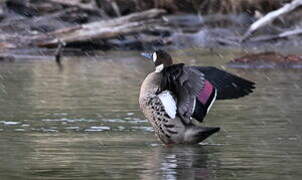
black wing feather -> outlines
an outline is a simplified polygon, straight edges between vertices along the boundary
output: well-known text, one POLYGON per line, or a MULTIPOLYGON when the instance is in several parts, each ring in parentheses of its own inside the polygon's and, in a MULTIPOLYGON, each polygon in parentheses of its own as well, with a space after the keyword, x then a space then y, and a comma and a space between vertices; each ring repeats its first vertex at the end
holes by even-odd
POLYGON ((195 69, 183 65, 185 64, 174 64, 163 69, 162 74, 163 74, 162 78, 160 91, 168 90, 175 94, 177 99, 177 108, 178 114, 182 119, 188 123, 191 116, 193 112, 193 103, 192 103, 198 94, 204 86, 204 75, 195 69))
POLYGON ((214 67, 208 67, 190 66, 204 74, 206 79, 209 81, 216 87, 217 91, 217 98, 215 99, 221 99, 219 100, 226 99, 230 99, 239 98, 247 95, 251 93, 255 87, 255 83, 237 76, 233 74, 227 72, 214 67))

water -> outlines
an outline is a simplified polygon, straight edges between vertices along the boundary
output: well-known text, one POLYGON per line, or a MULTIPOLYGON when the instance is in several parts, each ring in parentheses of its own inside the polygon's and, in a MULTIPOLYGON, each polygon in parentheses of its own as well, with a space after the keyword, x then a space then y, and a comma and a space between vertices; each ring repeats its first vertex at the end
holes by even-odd
POLYGON ((256 92, 249 96, 241 99, 216 102, 206 119, 205 125, 222 127, 221 131, 205 141, 202 145, 166 147, 156 140, 150 126, 143 116, 138 107, 138 96, 140 84, 148 72, 152 70, 152 63, 139 57, 139 52, 114 52, 105 54, 99 53, 95 57, 77 58, 67 58, 63 59, 64 68, 61 72, 53 61, 37 60, 30 60, 0 63, 0 180, 25 179, 130 179, 282 179, 301 179, 302 175, 302 131, 301 110, 302 100, 301 89, 302 85, 301 70, 276 70, 272 69, 252 70, 228 69, 223 66, 227 61, 238 54, 237 52, 223 52, 216 54, 196 49, 174 52, 178 62, 183 61, 189 64, 208 65, 213 65, 243 76, 256 82, 257 86, 256 92))

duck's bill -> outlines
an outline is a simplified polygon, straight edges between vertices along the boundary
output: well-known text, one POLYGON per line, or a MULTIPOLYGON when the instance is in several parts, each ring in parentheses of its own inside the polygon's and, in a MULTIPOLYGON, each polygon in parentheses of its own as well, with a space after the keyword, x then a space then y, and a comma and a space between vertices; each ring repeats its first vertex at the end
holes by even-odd
POLYGON ((150 60, 152 60, 152 55, 154 54, 150 53, 145 52, 141 53, 142 56, 150 60))

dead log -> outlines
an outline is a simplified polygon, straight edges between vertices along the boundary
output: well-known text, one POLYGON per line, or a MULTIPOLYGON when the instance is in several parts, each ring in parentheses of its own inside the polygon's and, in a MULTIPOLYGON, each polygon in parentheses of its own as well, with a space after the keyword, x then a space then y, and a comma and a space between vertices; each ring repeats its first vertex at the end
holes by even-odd
POLYGON ((297 29, 286 31, 276 35, 271 35, 263 36, 252 39, 251 40, 252 42, 256 42, 267 41, 281 39, 286 38, 290 36, 298 35, 302 34, 302 29, 299 28, 297 29))
POLYGON ((90 23, 69 28, 60 29, 56 31, 49 33, 45 36, 46 35, 40 35, 33 38, 38 41, 35 44, 39 46, 50 46, 57 45, 61 41, 67 43, 83 42, 88 41, 94 39, 103 39, 114 38, 123 35, 131 34, 140 32, 144 30, 148 29, 147 23, 148 25, 152 19, 156 18, 165 13, 165 10, 155 9, 150 10, 146 11, 135 13, 125 16, 109 20, 105 20, 97 22, 90 23))
POLYGON ((285 5, 281 8, 277 10, 273 11, 269 13, 252 24, 244 35, 241 41, 243 42, 249 38, 255 31, 264 26, 268 24, 277 18, 294 10, 298 7, 302 5, 302 0, 295 0, 285 5))

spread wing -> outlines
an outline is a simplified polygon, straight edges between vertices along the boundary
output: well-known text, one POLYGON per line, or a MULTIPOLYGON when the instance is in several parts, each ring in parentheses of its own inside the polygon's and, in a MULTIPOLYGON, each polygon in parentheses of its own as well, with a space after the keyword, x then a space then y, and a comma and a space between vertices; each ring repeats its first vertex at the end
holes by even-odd
POLYGON ((217 99, 232 99, 242 97, 247 95, 251 93, 255 87, 255 83, 237 76, 227 72, 214 67, 207 67, 191 66, 192 68, 197 70, 204 74, 205 78, 206 79, 214 85, 217 90, 217 99))
POLYGON ((204 86, 204 75, 197 70, 188 67, 183 64, 175 64, 164 68, 162 72, 163 74, 160 87, 160 91, 168 90, 172 92, 176 96, 177 102, 177 113, 185 122, 189 123, 189 120, 193 113, 194 103, 196 97, 201 90, 204 86))

